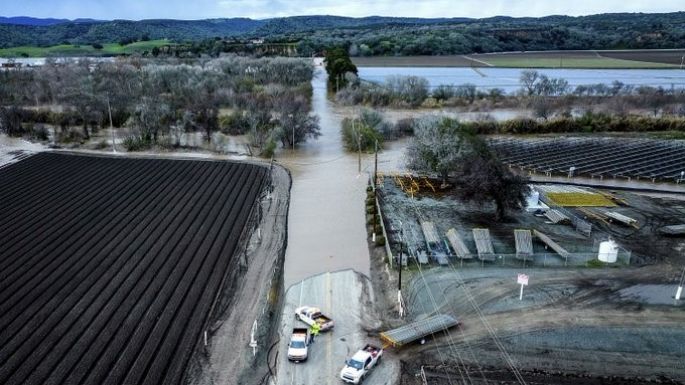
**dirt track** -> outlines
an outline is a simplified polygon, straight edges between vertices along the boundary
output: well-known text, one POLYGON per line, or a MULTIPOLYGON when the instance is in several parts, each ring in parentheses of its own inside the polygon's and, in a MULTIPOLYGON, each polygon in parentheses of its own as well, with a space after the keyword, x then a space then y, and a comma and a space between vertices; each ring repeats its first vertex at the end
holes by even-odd
POLYGON ((195 366, 191 372, 191 383, 198 384, 260 384, 273 370, 267 365, 267 360, 278 319, 283 294, 281 281, 287 234, 286 228, 290 187, 290 177, 285 169, 275 165, 272 170, 271 193, 262 195, 260 203, 262 210, 259 235, 255 230, 249 239, 244 240, 244 251, 240 253, 242 266, 240 276, 234 285, 225 287, 223 297, 231 300, 223 303, 218 311, 222 313, 211 326, 209 338, 209 346, 203 350, 204 354, 195 356, 195 366), (249 346, 252 336, 252 330, 255 320, 257 324, 255 336, 257 343, 255 355, 249 346))
POLYGON ((670 282, 668 295, 675 291, 675 270, 666 266, 635 269, 565 270, 540 269, 525 271, 531 278, 531 285, 525 289, 523 301, 519 301, 515 277, 519 270, 507 269, 452 269, 436 268, 412 273, 407 300, 411 317, 421 317, 436 310, 459 316, 464 325, 423 345, 409 347, 403 351, 403 358, 422 356, 419 360, 409 358, 410 365, 446 365, 454 377, 461 371, 473 377, 475 383, 484 382, 491 370, 499 368, 497 379, 515 381, 505 357, 505 352, 512 358, 515 367, 526 375, 538 371, 535 382, 555 383, 553 373, 564 373, 571 377, 588 374, 592 376, 617 376, 616 381, 607 383, 621 383, 621 378, 669 378, 685 382, 685 347, 680 342, 685 336, 685 303, 649 304, 657 300, 626 294, 626 287, 634 287, 637 282, 670 282), (549 375, 540 376, 543 371, 549 375))

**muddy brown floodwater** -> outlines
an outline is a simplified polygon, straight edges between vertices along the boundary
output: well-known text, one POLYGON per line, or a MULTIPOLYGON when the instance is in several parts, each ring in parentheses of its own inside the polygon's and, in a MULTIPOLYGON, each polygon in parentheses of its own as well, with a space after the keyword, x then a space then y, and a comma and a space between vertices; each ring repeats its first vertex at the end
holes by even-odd
POLYGON ((291 200, 288 221, 288 243, 285 260, 284 281, 286 288, 310 276, 324 272, 351 269, 369 276, 369 253, 366 241, 364 202, 368 172, 372 170, 371 157, 364 155, 362 159, 362 172, 358 173, 358 158, 356 154, 348 153, 343 149, 340 131, 342 119, 352 110, 336 107, 327 97, 327 76, 321 67, 317 67, 313 82, 313 112, 320 118, 321 136, 317 139, 297 146, 295 150, 286 149, 277 155, 278 160, 292 172, 291 200))

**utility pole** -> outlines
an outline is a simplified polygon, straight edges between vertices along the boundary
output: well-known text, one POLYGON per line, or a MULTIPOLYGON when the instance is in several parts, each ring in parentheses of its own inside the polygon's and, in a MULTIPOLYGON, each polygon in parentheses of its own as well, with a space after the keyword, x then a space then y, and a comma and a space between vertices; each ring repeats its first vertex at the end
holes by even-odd
POLYGON ((400 220, 400 248, 398 268, 399 271, 398 276, 398 300, 399 316, 403 318, 404 312, 402 301, 401 287, 402 277, 401 279, 403 260, 403 226, 400 220))
MULTIPOLYGON (((375 142, 375 152, 374 171, 372 185, 373 183, 374 200, 374 204, 377 205, 377 177, 378 155, 378 139, 375 142)), ((375 240, 377 229, 377 213, 378 207, 374 208, 373 231, 373 238, 374 242, 375 240)))
POLYGON ((111 108, 110 99, 111 98, 107 97, 107 104, 109 117, 110 125, 110 131, 112 139, 112 149, 115 154, 116 152, 116 148, 113 123, 111 108))
POLYGON ((356 130, 355 126, 355 122, 356 118, 353 118, 352 122, 353 132, 355 135, 357 140, 358 148, 358 173, 361 174, 361 132, 356 130))
POLYGON ((294 125, 292 121, 294 116, 292 113, 287 115, 290 119, 290 123, 292 124, 292 146, 293 152, 295 149, 295 123, 294 125))
POLYGON ((681 276, 677 290, 675 296, 675 300, 680 300, 685 282, 685 267, 681 276))

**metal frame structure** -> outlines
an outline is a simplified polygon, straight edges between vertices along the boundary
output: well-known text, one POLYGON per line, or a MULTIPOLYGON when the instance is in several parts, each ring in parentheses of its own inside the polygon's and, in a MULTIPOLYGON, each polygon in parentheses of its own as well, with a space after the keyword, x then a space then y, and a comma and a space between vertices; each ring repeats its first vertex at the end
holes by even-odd
POLYGON ((385 346, 389 346, 398 347, 418 340, 425 337, 448 329, 455 326, 459 325, 459 320, 447 314, 438 314, 428 318, 413 322, 395 329, 380 333, 380 337, 385 346))
POLYGON ((494 139, 489 142, 503 161, 511 166, 535 173, 539 172, 549 176, 556 174, 572 176, 581 175, 593 178, 597 177, 602 179, 606 177, 633 179, 647 179, 653 182, 662 181, 678 183, 682 181, 682 173, 685 169, 685 143, 681 141, 672 141, 644 139, 598 138, 557 138, 553 139, 494 139))

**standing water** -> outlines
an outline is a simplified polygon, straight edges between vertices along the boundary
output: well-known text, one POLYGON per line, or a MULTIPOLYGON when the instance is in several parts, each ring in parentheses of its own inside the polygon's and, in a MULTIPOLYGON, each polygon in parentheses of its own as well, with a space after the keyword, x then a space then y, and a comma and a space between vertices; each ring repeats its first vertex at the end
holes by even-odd
POLYGON ((327 98, 327 76, 321 68, 317 66, 313 82, 313 112, 320 118, 321 136, 317 139, 297 146, 295 150, 285 149, 279 156, 281 162, 291 171, 293 180, 288 221, 288 243, 286 252, 284 278, 286 288, 303 279, 323 272, 350 269, 369 275, 370 264, 365 227, 365 190, 372 165, 367 158, 362 161, 362 172, 358 173, 358 159, 356 154, 346 152, 343 148, 340 130, 342 120, 345 116, 345 109, 337 109, 327 98))

